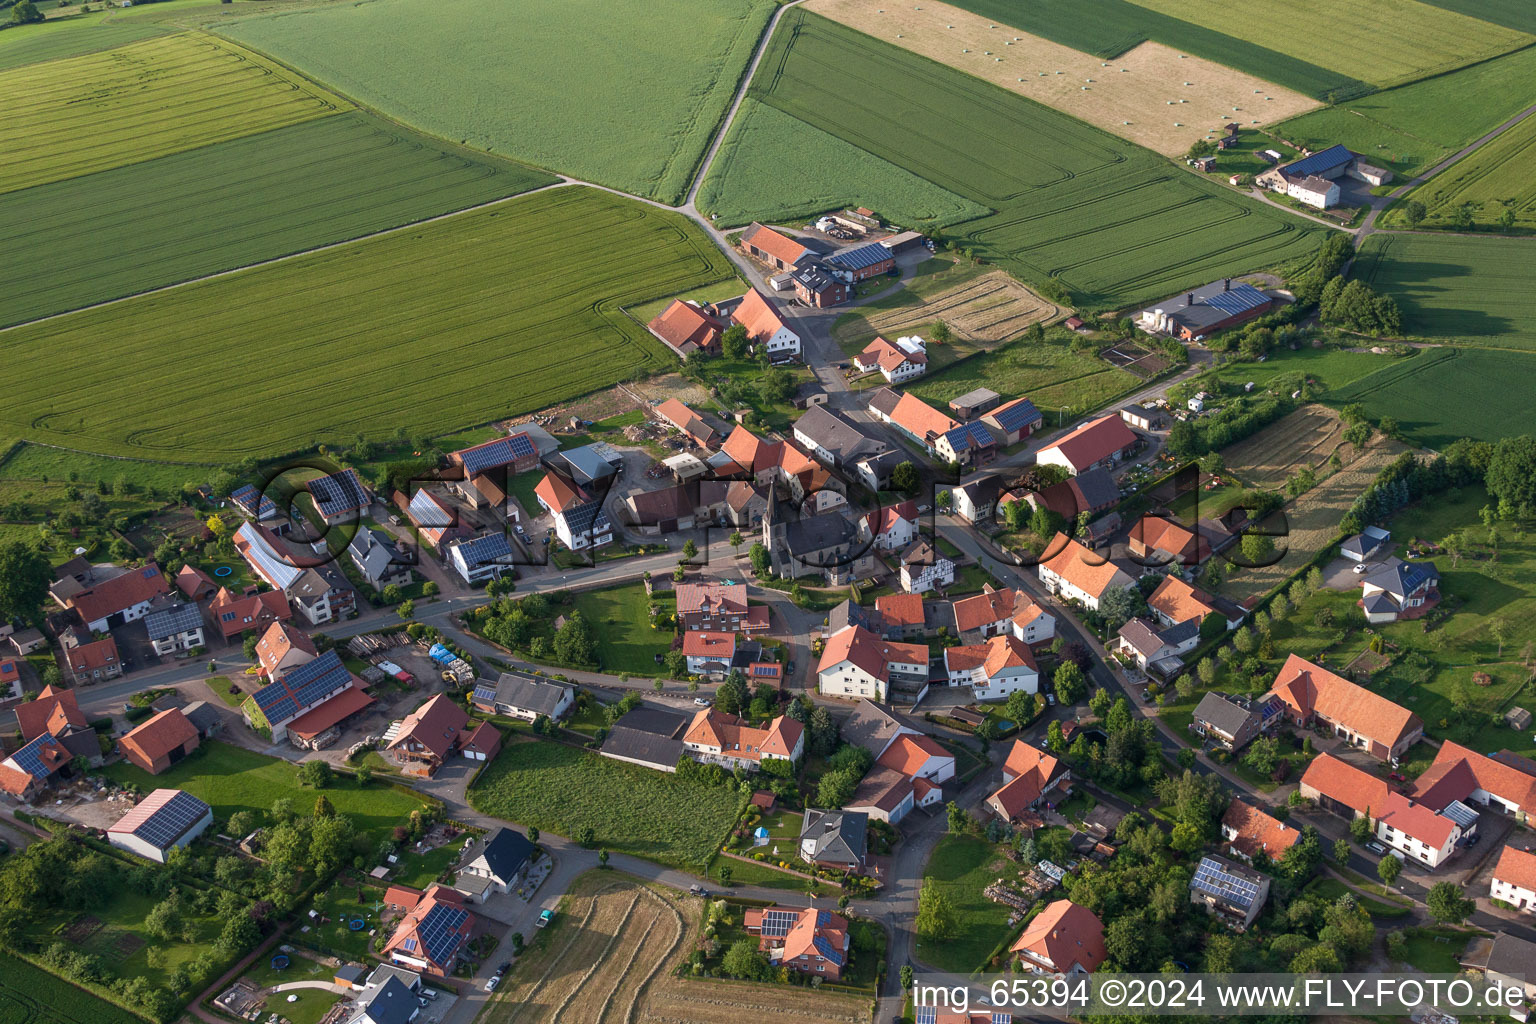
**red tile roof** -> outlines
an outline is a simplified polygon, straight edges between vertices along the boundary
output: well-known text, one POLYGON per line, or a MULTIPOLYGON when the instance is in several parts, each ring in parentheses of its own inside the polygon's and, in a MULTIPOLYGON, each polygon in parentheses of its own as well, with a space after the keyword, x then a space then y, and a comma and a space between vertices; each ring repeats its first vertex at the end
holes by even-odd
POLYGON ((788 265, 795 265, 808 251, 804 245, 773 229, 754 222, 742 235, 742 242, 770 255, 788 265))
POLYGON ((926 354, 921 351, 909 352, 896 344, 878 335, 857 357, 857 361, 861 367, 877 367, 887 372, 894 372, 905 363, 909 362, 920 365, 926 364, 928 360, 926 354))
POLYGON ((983 593, 954 601, 952 606, 958 632, 962 633, 980 629, 982 626, 1009 620, 1013 616, 1018 594, 1012 589, 1006 588, 995 590, 988 583, 983 593))
POLYGON ((366 708, 374 703, 375 699, 360 688, 355 683, 324 702, 287 723, 287 731, 304 739, 311 739, 323 733, 349 716, 366 708))
POLYGON ((922 627, 925 622, 924 600, 920 594, 900 593, 879 596, 875 603, 876 611, 887 626, 898 627, 913 626, 922 627))
POLYGON ((676 609, 679 614, 701 612, 709 614, 718 613, 736 615, 745 614, 748 608, 747 589, 745 584, 728 585, 716 583, 692 584, 686 583, 675 586, 676 609))
POLYGON ((14 710, 19 724, 23 740, 29 742, 44 734, 56 734, 68 726, 88 728, 88 721, 80 710, 75 691, 46 685, 36 699, 16 706, 14 710))
POLYGON ((1492 873, 1493 878, 1528 891, 1536 891, 1536 855, 1530 851, 1507 845, 1502 850, 1492 873))
POLYGON ((782 442, 769 442, 759 437, 743 426, 738 425, 732 431, 720 449, 748 474, 755 474, 780 465, 782 442))
POLYGON ((731 314, 731 319, 745 328, 752 341, 765 341, 786 325, 783 320, 768 300, 755 288, 751 288, 745 295, 742 301, 731 314))
POLYGON ((253 629, 273 620, 286 620, 292 618, 292 611, 285 594, 276 589, 238 597, 225 588, 221 588, 209 606, 210 615, 219 626, 223 635, 227 638, 248 629, 253 629))
POLYGON ((105 618, 153 598, 170 592, 170 585, 155 563, 150 561, 141 568, 131 568, 117 576, 97 584, 70 597, 68 603, 86 624, 105 618))
POLYGON ((900 643, 884 640, 868 630, 856 625, 840 630, 827 640, 818 665, 818 672, 825 671, 845 661, 849 661, 866 673, 878 679, 887 680, 889 675, 888 667, 890 663, 926 665, 929 657, 928 648, 924 645, 900 643))
POLYGON ((1139 545, 1145 550, 1161 554, 1181 564, 1191 564, 1205 560, 1210 554, 1209 544, 1204 538, 1166 518, 1148 514, 1139 519, 1132 527, 1129 537, 1132 546, 1139 545))
POLYGON ((903 733, 891 742, 878 758, 877 763, 907 776, 916 775, 932 757, 953 760, 954 756, 934 739, 926 735, 915 735, 903 733))
POLYGON ((1230 842, 1231 846, 1244 856, 1250 859, 1262 850, 1275 861, 1301 837, 1299 832, 1256 807, 1240 799, 1233 799, 1223 818, 1223 826, 1234 830, 1236 835, 1230 842))
POLYGON ((872 534, 877 537, 889 531, 903 522, 915 523, 919 515, 916 500, 908 500, 895 505, 885 506, 866 515, 865 521, 872 534))
POLYGON ((1297 714, 1304 717, 1314 714, 1344 726, 1353 732, 1390 748, 1415 729, 1422 728, 1422 723, 1412 712, 1293 653, 1283 665, 1270 690, 1297 714))
POLYGON ((19 798, 23 798, 34 783, 33 777, 0 761, 0 790, 19 798))
POLYGON ((1378 817, 1386 806, 1390 791, 1386 781, 1359 769, 1327 753, 1320 753, 1310 762, 1299 783, 1359 813, 1378 817))
POLYGON ((1416 780, 1413 792, 1416 799, 1439 811, 1455 800, 1465 800, 1474 789, 1479 789, 1515 804, 1529 816, 1536 815, 1536 778, 1514 766, 1494 759, 1450 741, 1442 744, 1432 765, 1416 780))
POLYGON ((132 751, 148 764, 157 761, 198 738, 197 730, 179 709, 169 709, 150 718, 119 739, 119 745, 125 754, 132 751))
POLYGON ((307 654, 311 659, 318 656, 317 650, 308 635, 284 622, 274 620, 262 635, 256 646, 256 656, 265 676, 271 677, 284 659, 294 650, 307 654))
POLYGON ((1055 966, 1058 971, 1069 971, 1075 963, 1090 973, 1099 967, 1107 957, 1103 939, 1103 925, 1097 916, 1087 909, 1068 900, 1058 900, 1046 906, 1029 924, 1011 948, 1015 951, 1027 950, 1043 958, 1055 966))
POLYGON ((686 353, 696 348, 711 348, 719 343, 720 336, 726 326, 722 320, 705 312, 694 303, 675 299, 663 312, 648 323, 648 329, 662 339, 672 348, 686 353))
POLYGON ((101 640, 73 647, 65 647, 64 652, 67 664, 76 675, 86 674, 120 664, 118 648, 113 638, 109 636, 101 640))
POLYGON ((1193 618, 1202 619, 1216 610, 1209 595, 1172 575, 1166 577, 1148 599, 1149 607, 1167 616, 1175 625, 1193 618))
POLYGON ((1139 438, 1124 422, 1118 414, 1109 414, 1084 424, 1054 443, 1042 449, 1042 452, 1057 450, 1075 470, 1085 469, 1136 443, 1139 438))
POLYGON ((736 633, 711 630, 691 630, 684 633, 682 651, 686 657, 708 657, 729 660, 734 656, 736 645, 736 633))
POLYGON ((1062 533, 1057 533, 1047 547, 1047 551, 1056 550, 1057 554, 1040 564, 1075 587, 1097 599, 1114 585, 1128 585, 1133 581, 1113 563, 1062 533))
POLYGON ((535 493, 551 511, 558 513, 578 504, 584 503, 586 499, 579 488, 560 474, 548 472, 535 487, 535 493))
POLYGON ((731 756, 756 761, 765 753, 783 758, 791 757, 803 733, 803 725, 783 715, 773 719, 766 728, 754 727, 744 719, 707 707, 696 713, 684 736, 684 742, 715 748, 731 756))
POLYGON ((956 421, 910 393, 904 391, 888 417, 892 423, 918 438, 936 437, 958 426, 956 421))
POLYGON ((176 585, 187 598, 197 599, 204 593, 218 589, 214 581, 199 569, 191 565, 185 565, 176 575, 176 585))
POLYGON ((389 745, 391 749, 403 747, 408 743, 418 744, 433 753, 439 760, 446 759, 458 737, 468 722, 468 714, 445 694, 439 693, 402 721, 400 732, 389 745))

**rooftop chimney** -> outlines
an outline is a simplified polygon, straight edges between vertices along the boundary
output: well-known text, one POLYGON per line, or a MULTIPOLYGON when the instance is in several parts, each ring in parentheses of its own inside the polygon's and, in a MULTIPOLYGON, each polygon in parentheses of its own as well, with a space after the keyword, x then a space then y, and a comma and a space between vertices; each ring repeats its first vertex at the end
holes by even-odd
POLYGON ((1228 279, 1224 279, 1223 286, 1223 291, 1230 291, 1231 278, 1226 278, 1228 279))
POLYGON ((1186 301, 1187 305, 1193 305, 1195 300, 1194 292, 1189 292, 1186 297, 1186 301))

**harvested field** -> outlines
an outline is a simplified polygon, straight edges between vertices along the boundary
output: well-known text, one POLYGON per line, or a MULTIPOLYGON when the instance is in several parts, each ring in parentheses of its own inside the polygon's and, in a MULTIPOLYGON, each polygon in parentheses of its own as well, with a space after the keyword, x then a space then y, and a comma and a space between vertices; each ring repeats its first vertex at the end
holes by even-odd
POLYGON ((1282 509, 1284 519, 1273 517, 1269 525, 1285 530, 1284 536, 1274 537, 1276 549, 1286 553, 1273 565, 1236 572, 1221 588, 1222 593, 1240 602, 1263 595, 1279 584, 1340 535, 1339 523, 1355 499, 1387 464, 1407 449, 1405 445, 1379 438, 1357 458, 1282 509))
POLYGON ((130 164, 331 114, 348 104, 239 46, 196 33, 180 33, 133 43, 99 53, 23 67, 0 74, 0 91, 7 96, 8 112, 0 131, 0 150, 8 156, 0 170, 0 193, 130 164))
POLYGON ((908 298, 915 300, 896 307, 854 313, 836 332, 840 342, 861 347, 878 335, 889 337, 916 332, 926 334, 934 321, 943 321, 958 338, 971 344, 972 349, 990 349, 1015 338, 1033 323, 1050 320, 1062 314, 1062 310, 1001 271, 991 271, 926 295, 907 289, 908 298))
POLYGON ((1279 489, 1290 475, 1303 466, 1320 468, 1340 444, 1343 426, 1337 413, 1321 405, 1309 404, 1289 414, 1269 427, 1221 452, 1226 465, 1252 487, 1264 489, 1279 489))
POLYGON ((1170 157, 1183 154, 1192 143, 1209 136, 1234 119, 1246 124, 1271 124, 1318 107, 1315 99, 1200 57, 1184 56, 1162 43, 1142 42, 1107 65, 1100 58, 945 3, 894 6, 883 0, 812 0, 806 8, 846 25, 1065 112, 1099 128, 1170 157))
POLYGON ((868 999, 794 987, 678 978, 671 972, 695 948, 700 901, 614 872, 594 871, 577 878, 563 899, 553 926, 537 934, 484 1013, 489 1024, 737 1024, 743 1020, 787 1021, 796 1024, 851 1024, 868 1019, 868 999))

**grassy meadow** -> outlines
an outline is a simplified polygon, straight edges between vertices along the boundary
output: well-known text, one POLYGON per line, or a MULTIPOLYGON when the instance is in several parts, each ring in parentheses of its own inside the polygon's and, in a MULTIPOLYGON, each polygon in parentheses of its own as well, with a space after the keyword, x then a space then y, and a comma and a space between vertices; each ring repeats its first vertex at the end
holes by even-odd
MULTIPOLYGON (((1191 283, 1252 270, 1311 252, 1318 238, 1311 225, 1175 169, 1162 158, 990 84, 800 10, 787 13, 750 88, 754 97, 995 212, 946 231, 962 246, 1033 285, 1053 278, 1085 306, 1103 309, 1156 298, 1191 283)), ((794 198, 780 192, 760 196, 764 208, 781 208, 794 198)))
POLYGON ((398 427, 434 435, 546 406, 668 364, 671 358, 620 307, 730 276, 728 260, 685 218, 591 189, 572 187, 544 192, 426 225, 7 332, 7 346, 12 372, 48 375, 58 386, 7 406, 11 434, 101 453, 174 461, 224 462, 304 448, 320 440, 389 435, 398 427), (232 404, 272 415, 230 416, 232 404), (213 365, 189 352, 226 354, 213 365), (62 331, 72 339, 64 353, 55 344, 62 331))
POLYGON ((372 3, 332 5, 230 23, 221 29, 238 40, 274 56, 388 116, 435 135, 669 203, 681 201, 775 4, 769 0, 678 0, 660 5, 634 0, 542 0, 489 6, 472 0, 448 0, 428 5, 406 0, 376 0, 372 3), (452 74, 440 70, 445 54, 452 54, 452 74))
POLYGON ((1493 442, 1512 433, 1512 425, 1529 421, 1534 392, 1528 383, 1536 378, 1536 353, 1479 348, 1449 347, 1424 351, 1418 357, 1393 363, 1325 396, 1328 403, 1337 406, 1359 401, 1372 419, 1395 417, 1406 435, 1426 446, 1439 449, 1464 436, 1493 442))
POLYGON ((1070 348, 1071 333, 1058 327, 1049 331, 1044 342, 1037 344, 1021 339, 989 352, 974 355, 911 384, 906 390, 937 406, 979 387, 988 387, 1009 399, 1028 396, 1046 418, 1046 427, 1055 426, 1058 412, 1067 408, 1069 418, 1105 405, 1142 384, 1141 379, 1100 359, 1091 351, 1075 352, 1070 348))
POLYGON ((0 125, 0 150, 8 155, 0 170, 0 193, 134 163, 335 113, 347 105, 342 100, 237 46, 200 34, 182 33, 143 40, 103 52, 16 68, 0 74, 0 91, 8 97, 8 115, 0 125))
POLYGON ((958 927, 956 936, 939 942, 918 938, 916 952, 921 960, 939 970, 966 975, 982 967, 988 956, 1005 935, 1010 909, 987 898, 983 893, 986 885, 1018 868, 1003 856, 999 847, 977 836, 949 834, 939 841, 924 869, 924 879, 931 879, 938 888, 948 894, 955 909, 958 927))
POLYGON ((1402 309, 1405 331, 1409 336, 1495 347, 1536 350, 1536 311, 1529 302, 1530 282, 1536 279, 1536 247, 1529 239, 1432 234, 1375 234, 1366 239, 1352 273, 1396 300, 1402 309))
POLYGON ((8 325, 301 251, 495 200, 555 181, 554 177, 516 164, 438 143, 360 111, 307 121, 266 132, 0 196, 0 262, 0 325, 8 325))

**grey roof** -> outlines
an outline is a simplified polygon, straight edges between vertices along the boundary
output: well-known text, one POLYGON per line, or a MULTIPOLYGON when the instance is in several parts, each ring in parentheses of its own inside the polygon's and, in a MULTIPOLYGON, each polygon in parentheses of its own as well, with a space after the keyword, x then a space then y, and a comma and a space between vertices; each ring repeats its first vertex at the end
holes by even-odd
POLYGON ((1362 585, 1377 586, 1399 602, 1426 584, 1432 585, 1440 579, 1434 562, 1399 562, 1363 578, 1362 585))
POLYGON ((361 983, 366 976, 367 968, 361 965, 353 964, 347 964, 335 969, 334 977, 343 979, 350 983, 361 983))
POLYGON ((144 617, 146 627, 150 641, 172 637, 181 633, 199 629, 204 625, 201 611, 196 604, 178 603, 166 609, 150 613, 144 617))
POLYGON ((800 837, 802 842, 811 841, 811 859, 838 863, 862 863, 865 857, 868 820, 868 814, 851 811, 824 811, 809 809, 805 812, 800 837))
POLYGON ((830 452, 839 464, 867 456, 880 454, 892 449, 888 443, 869 436, 841 417, 822 406, 811 406, 794 424, 794 428, 817 446, 830 452))
POLYGON ((1219 902, 1247 913, 1265 898, 1268 883, 1266 877, 1259 872, 1214 855, 1206 855, 1199 861, 1190 888, 1212 896, 1219 902))
POLYGON ((1200 621, 1195 618, 1191 618, 1161 631, 1159 635, 1164 642, 1171 646, 1178 646, 1199 635, 1200 621))
POLYGON ((982 386, 955 398, 948 403, 953 408, 966 408, 979 406, 986 403, 996 401, 1001 398, 1000 394, 982 386))
POLYGON ((206 733, 219 726, 222 720, 218 712, 206 701, 200 701, 190 703, 181 709, 183 714, 200 734, 206 733))
POLYGON ((587 484, 606 479, 614 475, 616 471, 615 467, 606 456, 604 449, 612 450, 605 445, 590 444, 560 452, 546 460, 550 466, 556 468, 568 467, 570 475, 580 484, 587 484))
POLYGON ((623 727, 670 738, 678 738, 685 730, 690 720, 688 716, 665 709, 642 703, 628 712, 615 723, 615 728, 623 727))
POLYGON ((613 727, 599 750, 604 755, 643 762, 661 768, 673 768, 683 753, 682 739, 618 724, 613 727))
POLYGON ((839 729, 841 739, 850 744, 862 747, 877 758, 903 728, 919 733, 923 732, 906 717, 886 707, 866 699, 861 699, 839 729))
POLYGON ((1202 698, 1194 712, 1194 720, 1207 723, 1223 735, 1236 737, 1250 717, 1258 713, 1233 702, 1219 693, 1207 692, 1202 698))
POLYGON ((559 450, 559 442, 546 429, 531 421, 509 427, 509 434, 526 434, 533 443, 542 458, 559 450))
POLYGON ((1348 557, 1357 557, 1364 558, 1376 551, 1390 539, 1390 532, 1378 527, 1368 526, 1360 533, 1342 542, 1340 551, 1348 557))
POLYGON ((360 1022, 366 1020, 376 1024, 408 1024, 419 1007, 416 996, 398 977, 390 976, 365 1005, 356 1020, 360 1022))
POLYGON ((841 283, 819 259, 813 259, 799 264, 792 274, 793 281, 813 293, 821 293, 841 283))
POLYGON ((838 546, 856 543, 858 539, 856 526, 844 516, 835 512, 805 517, 785 524, 784 539, 789 552, 796 557, 803 557, 838 546))
POLYGON ((888 387, 880 387, 870 394, 865 405, 870 409, 887 416, 894 410, 900 400, 901 395, 888 387))
POLYGON ((1309 175, 1294 183, 1299 187, 1316 194, 1326 195, 1330 188, 1335 187, 1334 182, 1315 175, 1309 175))
POLYGON ((1165 644, 1152 623, 1143 618, 1133 618, 1124 624, 1118 631, 1118 636, 1127 642, 1144 657, 1151 657, 1158 653, 1165 644))
POLYGON ((553 716, 571 688, 556 682, 542 680, 514 672, 503 672, 495 682, 483 681, 477 684, 474 695, 476 699, 519 708, 532 713, 553 716))
POLYGON ((826 394, 825 388, 817 380, 812 380, 801 383, 797 388, 794 397, 801 400, 822 394, 826 394))
POLYGON ((533 855, 534 846, 523 833, 507 827, 501 827, 486 842, 479 855, 472 863, 483 861, 490 872, 497 880, 504 883, 511 879, 516 873, 533 855))
POLYGON ((1531 965, 1536 963, 1536 944, 1505 932, 1498 932, 1494 937, 1487 959, 1486 969, 1504 975, 1524 977, 1530 973, 1531 965))
POLYGON ((828 616, 829 635, 834 634, 850 625, 858 625, 875 632, 882 632, 882 627, 878 624, 876 615, 873 611, 855 603, 850 599, 845 599, 831 610, 828 616))
POLYGON ((333 587, 319 572, 311 568, 303 571, 286 590, 289 597, 301 601, 308 601, 317 599, 331 592, 333 587))
POLYGON ((1267 295, 1248 284, 1234 284, 1228 279, 1223 279, 1159 302, 1143 311, 1149 313, 1160 309, 1172 319, 1192 330, 1196 330, 1222 321, 1271 301, 1267 295))
POLYGON ((1076 489, 1085 509, 1095 509, 1114 504, 1120 500, 1120 490, 1109 471, 1101 467, 1097 467, 1086 472, 1072 477, 1069 483, 1076 489))
POLYGON ((903 462, 908 460, 908 456, 902 451, 897 449, 890 449, 875 455, 866 455, 857 457, 854 461, 863 466, 878 479, 887 477, 903 462))
POLYGON ((864 269, 878 264, 892 258, 891 250, 877 242, 871 242, 865 244, 843 249, 828 257, 828 263, 851 270, 864 269))
POLYGON ((354 557, 354 562, 369 582, 375 582, 404 568, 404 561, 392 536, 379 528, 369 528, 357 530, 348 546, 354 557))

